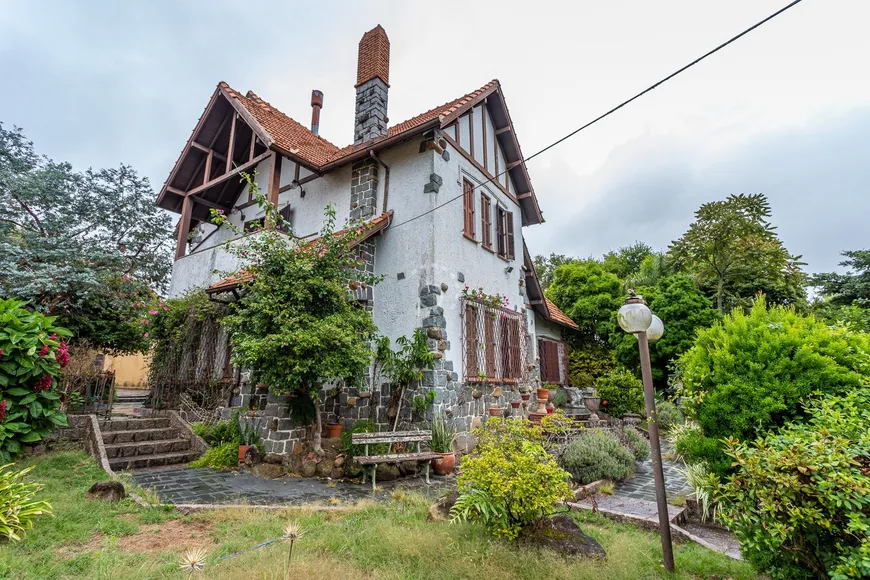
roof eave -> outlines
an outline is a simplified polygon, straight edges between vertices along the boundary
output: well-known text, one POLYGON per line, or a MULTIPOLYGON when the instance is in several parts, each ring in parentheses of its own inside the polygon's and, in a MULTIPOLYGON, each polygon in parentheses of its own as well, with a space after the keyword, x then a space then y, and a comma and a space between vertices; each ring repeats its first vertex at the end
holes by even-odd
POLYGON ((371 151, 380 151, 403 142, 421 133, 434 128, 439 127, 440 122, 438 118, 436 118, 421 124, 413 128, 389 137, 375 140, 370 143, 364 143, 359 146, 360 148, 351 153, 338 158, 325 164, 320 167, 319 172, 324 173, 345 165, 349 163, 369 156, 371 151))

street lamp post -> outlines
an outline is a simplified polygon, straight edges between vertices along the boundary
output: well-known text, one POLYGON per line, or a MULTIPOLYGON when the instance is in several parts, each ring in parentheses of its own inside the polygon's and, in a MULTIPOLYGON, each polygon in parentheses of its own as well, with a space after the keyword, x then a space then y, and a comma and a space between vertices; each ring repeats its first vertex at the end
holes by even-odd
POLYGON ((632 290, 618 313, 619 325, 623 330, 636 336, 639 348, 647 419, 651 450, 660 532, 662 543, 664 565, 667 571, 674 572, 674 561, 663 469, 657 416, 652 379, 648 342, 657 340, 663 335, 664 329, 662 321, 651 312, 641 296, 636 296, 632 290))

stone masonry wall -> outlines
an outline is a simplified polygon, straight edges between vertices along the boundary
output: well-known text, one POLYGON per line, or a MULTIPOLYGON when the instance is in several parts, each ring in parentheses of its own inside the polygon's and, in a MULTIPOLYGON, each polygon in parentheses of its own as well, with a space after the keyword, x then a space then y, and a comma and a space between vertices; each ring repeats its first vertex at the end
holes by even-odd
POLYGON ((387 113, 388 97, 388 86, 377 76, 357 86, 355 115, 354 144, 359 145, 373 138, 386 136, 388 121, 387 113))

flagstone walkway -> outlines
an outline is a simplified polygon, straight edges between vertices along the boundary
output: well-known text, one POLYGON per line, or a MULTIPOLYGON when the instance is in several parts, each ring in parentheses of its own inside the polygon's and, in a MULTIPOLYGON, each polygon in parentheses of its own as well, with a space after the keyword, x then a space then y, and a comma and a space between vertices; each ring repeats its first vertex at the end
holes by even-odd
POLYGON ((390 482, 378 482, 378 487, 387 493, 373 494, 370 485, 340 482, 330 482, 313 478, 287 477, 269 480, 255 476, 248 472, 185 467, 150 471, 133 472, 132 476, 137 485, 154 491, 162 501, 176 505, 187 504, 216 504, 299 505, 323 503, 351 504, 363 499, 389 497, 389 491, 399 486, 434 496, 441 493, 454 484, 454 479, 431 477, 432 485, 427 486, 423 477, 409 477, 390 482))
MULTIPOLYGON (((614 496, 656 501, 652 459, 638 464, 636 477, 626 480, 616 485, 614 491, 614 496)), ((685 475, 680 471, 686 467, 681 463, 663 457, 663 469, 667 494, 669 499, 676 497, 686 497, 692 493, 692 489, 686 481, 685 475)), ((671 444, 667 441, 662 441, 662 453, 664 457, 672 452, 671 444)))

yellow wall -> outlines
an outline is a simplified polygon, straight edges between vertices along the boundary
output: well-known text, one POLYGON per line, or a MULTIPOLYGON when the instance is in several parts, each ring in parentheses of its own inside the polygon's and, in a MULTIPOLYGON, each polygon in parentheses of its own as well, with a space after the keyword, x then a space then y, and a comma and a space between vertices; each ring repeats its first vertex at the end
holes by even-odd
POLYGON ((150 357, 140 354, 133 355, 117 356, 106 356, 104 366, 104 370, 114 370, 116 373, 116 384, 119 387, 132 388, 140 388, 144 389, 148 388, 147 383, 148 366, 150 362, 150 357))

